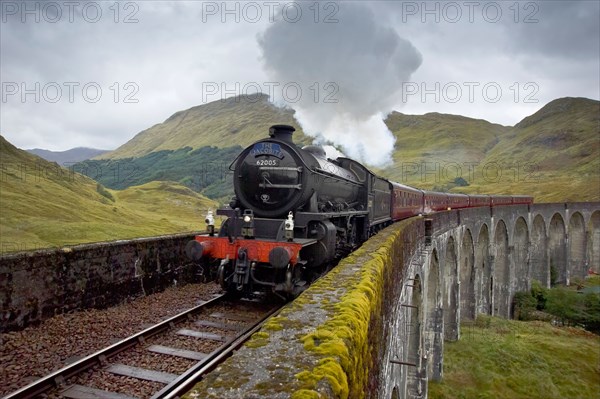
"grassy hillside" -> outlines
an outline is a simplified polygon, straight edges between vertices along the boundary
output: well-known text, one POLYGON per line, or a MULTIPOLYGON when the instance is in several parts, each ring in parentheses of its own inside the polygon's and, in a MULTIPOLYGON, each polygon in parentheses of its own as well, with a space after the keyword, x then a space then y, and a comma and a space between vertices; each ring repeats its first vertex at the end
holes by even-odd
POLYGON ((483 398, 506 399, 546 399, 597 398, 600 391, 599 347, 600 337, 577 328, 555 327, 546 322, 523 322, 482 316, 474 323, 460 325, 462 337, 459 341, 445 343, 444 358, 444 377, 441 383, 429 382, 429 398, 434 399, 483 398))
MULTIPOLYGON (((295 111, 277 107, 270 103, 266 94, 234 97, 205 104, 175 113, 165 121, 141 132, 125 144, 114 151, 103 154, 95 159, 120 159, 138 157, 163 150, 175 150, 186 147, 195 149, 207 146, 215 146, 221 148, 237 146, 245 147, 255 141, 267 137, 269 127, 275 124, 289 124, 299 128, 298 124, 293 115, 295 111)), ((311 141, 299 130, 294 133, 294 142, 307 144, 311 141)))
MULTIPOLYGON (((580 98, 562 98, 551 102, 512 128, 482 120, 447 114, 406 115, 398 112, 391 113, 385 122, 397 139, 393 154, 394 165, 376 172, 391 179, 420 188, 456 192, 501 194, 533 194, 538 202, 600 200, 600 105, 598 101, 580 98)), ((122 171, 116 179, 114 172, 102 174, 96 178, 108 187, 119 189, 156 180, 173 180, 211 198, 222 200, 232 194, 230 175, 219 172, 235 158, 240 149, 259 139, 266 137, 269 126, 275 123, 287 123, 299 127, 291 110, 278 108, 268 102, 268 96, 251 98, 238 97, 206 104, 176 113, 166 121, 142 132, 118 149, 84 165, 76 165, 82 170, 90 166, 89 176, 96 177, 92 170, 113 171, 120 167, 122 171)), ((298 131, 294 139, 302 145, 311 140, 298 131)))
POLYGON ((0 152, 2 156, 2 182, 0 192, 0 252, 8 252, 90 242, 149 236, 202 229, 204 216, 207 208, 215 208, 217 204, 183 186, 167 182, 155 182, 121 191, 108 190, 91 179, 75 173, 16 148, 0 136, 0 152))
POLYGON ((186 147, 176 150, 162 150, 134 158, 90 160, 74 165, 73 169, 93 178, 108 188, 121 189, 154 181, 174 181, 186 186, 211 198, 230 199, 233 194, 233 185, 229 168, 230 164, 241 151, 242 147, 238 146, 222 148, 210 146, 194 150, 190 147, 186 147))
POLYGON ((600 201, 600 102, 582 98, 562 98, 551 102, 513 127, 506 127, 483 121, 453 115, 429 114, 421 116, 405 115, 394 112, 385 121, 397 138, 393 165, 381 172, 392 179, 426 189, 437 189, 468 193, 513 194, 533 194, 538 202, 567 201, 600 201), (468 186, 457 186, 454 180, 460 176, 468 186))
POLYGON ((508 132, 509 128, 482 120, 474 119, 461 116, 435 113, 430 113, 423 115, 407 115, 397 112, 393 112, 388 117, 385 122, 396 138, 396 142, 393 155, 394 163, 391 167, 386 168, 383 173, 392 180, 422 188, 429 189, 445 184, 457 177, 468 178, 469 165, 480 164, 485 160, 487 152, 491 150, 508 132))
POLYGON ((534 114, 522 120, 487 154, 485 161, 491 164, 505 165, 506 175, 499 179, 492 178, 479 184, 475 184, 471 189, 480 191, 484 189, 492 193, 496 193, 507 188, 511 190, 527 190, 539 199, 547 202, 556 201, 573 201, 600 200, 600 102, 582 98, 563 98, 551 102, 534 114), (514 175, 518 165, 521 170, 520 175, 514 175))

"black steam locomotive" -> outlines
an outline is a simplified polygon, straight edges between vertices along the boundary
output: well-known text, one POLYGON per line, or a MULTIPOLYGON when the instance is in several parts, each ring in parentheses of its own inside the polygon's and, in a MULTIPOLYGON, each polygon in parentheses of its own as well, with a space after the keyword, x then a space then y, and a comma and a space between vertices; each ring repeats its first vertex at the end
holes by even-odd
POLYGON ((376 176, 361 164, 348 158, 327 159, 323 147, 311 145, 300 148, 292 142, 293 127, 285 125, 273 125, 269 131, 270 138, 261 140, 246 148, 232 163, 235 197, 227 208, 217 210, 217 214, 227 217, 216 236, 212 211, 207 216, 208 234, 197 236, 186 245, 186 254, 191 260, 202 263, 204 269, 214 276, 225 290, 240 296, 250 297, 271 292, 288 298, 296 296, 337 260, 350 252, 379 230, 398 220, 428 212, 457 208, 532 203, 532 197, 516 196, 473 196, 422 191, 376 176))

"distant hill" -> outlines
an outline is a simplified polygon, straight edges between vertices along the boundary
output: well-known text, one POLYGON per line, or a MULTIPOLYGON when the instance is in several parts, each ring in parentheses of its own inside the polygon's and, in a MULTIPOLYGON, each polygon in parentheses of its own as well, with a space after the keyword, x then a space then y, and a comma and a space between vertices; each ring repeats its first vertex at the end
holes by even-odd
POLYGON ((3 165, 2 187, 0 191, 0 253, 92 242, 148 236, 203 229, 204 216, 208 208, 215 208, 217 204, 186 187, 170 182, 154 182, 120 191, 110 190, 89 178, 17 148, 0 136, 0 149, 3 165))
POLYGON ((64 151, 53 151, 35 148, 26 150, 28 152, 38 156, 48 161, 55 162, 63 166, 93 158, 94 157, 99 156, 109 151, 83 147, 77 147, 64 151))
POLYGON ((581 201, 600 200, 600 102, 584 98, 562 98, 550 102, 532 115, 525 118, 511 129, 501 141, 488 152, 485 161, 493 165, 508 165, 503 168, 505 175, 499 179, 492 178, 474 185, 473 189, 480 190, 484 188, 493 193, 497 193, 501 190, 520 191, 530 193, 543 201, 581 201))
MULTIPOLYGON (((221 148, 237 146, 245 147, 253 142, 265 137, 270 126, 276 123, 293 125, 299 127, 298 123, 294 118, 294 111, 290 109, 280 108, 269 102, 267 95, 263 94, 233 97, 205 104, 175 113, 165 121, 141 132, 129 141, 115 150, 96 157, 95 159, 122 159, 139 157, 164 150, 176 150, 186 147, 194 149, 210 146, 221 148)), ((294 133, 294 140, 298 143, 308 144, 312 141, 300 129, 294 133)))
MULTIPOLYGON (((472 193, 534 194, 537 201, 563 201, 600 200, 599 136, 599 101, 582 98, 561 98, 551 102, 513 127, 496 124, 483 120, 448 114, 430 113, 423 115, 408 115, 398 112, 389 114, 385 122, 396 138, 392 165, 374 171, 393 180, 424 189, 472 193)), ((97 179, 108 187, 119 189, 156 180, 172 180, 189 187, 209 197, 222 201, 232 194, 231 176, 226 168, 244 146, 266 136, 269 126, 275 123, 285 123, 300 126, 291 110, 278 108, 269 102, 266 94, 258 97, 235 97, 198 106, 176 113, 163 123, 147 129, 119 148, 77 166, 96 179, 97 171, 122 170, 117 180, 114 173, 102 173, 97 179)), ((294 135, 294 140, 302 145, 312 140, 300 131, 294 135)))
POLYGON ((550 102, 532 115, 525 118, 512 128, 460 116, 431 113, 420 116, 403 114, 395 112, 387 116, 386 123, 397 138, 394 154, 394 164, 380 172, 394 180, 422 188, 467 193, 484 193, 533 194, 538 202, 600 200, 600 101, 582 98, 562 98, 550 102))

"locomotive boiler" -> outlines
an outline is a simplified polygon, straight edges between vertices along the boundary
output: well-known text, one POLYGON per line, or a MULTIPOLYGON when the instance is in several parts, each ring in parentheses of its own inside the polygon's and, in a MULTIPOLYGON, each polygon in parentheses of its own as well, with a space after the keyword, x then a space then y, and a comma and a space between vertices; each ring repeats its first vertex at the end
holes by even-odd
POLYGON ((295 130, 292 126, 276 125, 270 128, 270 139, 260 141, 245 149, 234 162, 234 188, 240 207, 252 210, 255 216, 274 218, 286 216, 290 210, 302 210, 316 212, 320 209, 341 210, 350 208, 356 204, 361 184, 355 173, 327 160, 324 149, 318 146, 307 146, 300 150, 293 142, 292 135, 295 130))

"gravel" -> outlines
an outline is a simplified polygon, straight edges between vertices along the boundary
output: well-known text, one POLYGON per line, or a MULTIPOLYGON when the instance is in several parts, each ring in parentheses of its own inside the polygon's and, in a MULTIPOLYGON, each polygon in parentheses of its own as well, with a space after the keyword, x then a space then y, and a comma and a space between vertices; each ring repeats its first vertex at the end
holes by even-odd
POLYGON ((139 398, 148 398, 150 397, 164 387, 164 384, 156 382, 140 380, 135 378, 115 375, 109 372, 102 370, 97 370, 94 374, 87 376, 90 378, 83 378, 79 379, 78 383, 86 386, 109 391, 117 392, 139 398))
MULTIPOLYGON (((68 364, 140 331, 152 324, 173 316, 211 298, 221 290, 216 284, 191 284, 181 287, 171 287, 163 292, 136 299, 118 306, 102 310, 92 309, 56 316, 35 327, 30 327, 20 331, 0 334, 0 397, 5 395, 68 364)), ((103 389, 119 383, 131 384, 133 392, 144 398, 146 392, 154 392, 156 383, 146 383, 140 384, 138 380, 110 375, 110 373, 104 373, 103 389)), ((171 365, 165 363, 166 370, 178 371, 186 362, 171 365)), ((139 354, 143 357, 152 356, 147 354, 139 354)), ((178 341, 186 338, 172 338, 178 341)))

